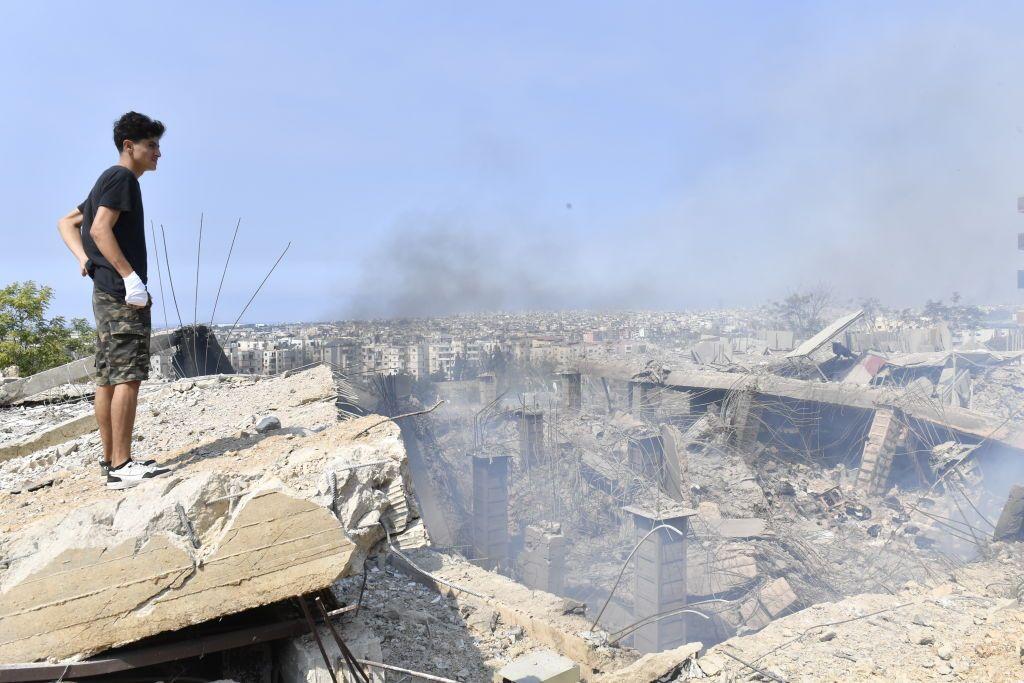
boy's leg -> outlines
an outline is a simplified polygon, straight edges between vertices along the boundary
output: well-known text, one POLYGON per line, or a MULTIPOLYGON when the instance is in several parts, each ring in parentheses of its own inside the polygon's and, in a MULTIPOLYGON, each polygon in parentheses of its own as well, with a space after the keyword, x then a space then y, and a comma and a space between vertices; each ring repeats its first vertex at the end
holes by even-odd
POLYGON ((94 406, 95 414, 102 443, 104 460, 109 464, 111 461, 113 449, 113 434, 111 420, 111 403, 114 396, 115 386, 101 385, 96 387, 94 406))
POLYGON ((130 381, 117 384, 113 388, 113 395, 111 403, 110 418, 112 430, 112 448, 111 466, 116 468, 130 459, 132 434, 135 420, 140 381, 130 381))

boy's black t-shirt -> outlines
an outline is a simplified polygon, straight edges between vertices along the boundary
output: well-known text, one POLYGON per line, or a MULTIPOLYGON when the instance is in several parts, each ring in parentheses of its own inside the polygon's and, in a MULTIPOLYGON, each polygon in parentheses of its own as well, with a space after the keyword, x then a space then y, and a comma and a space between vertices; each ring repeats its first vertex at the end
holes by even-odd
POLYGON ((90 261, 89 272, 96 288, 120 298, 125 296, 124 280, 101 253, 89 232, 99 207, 103 206, 121 211, 113 229, 114 235, 126 259, 143 282, 147 284, 147 252, 143 208, 140 184, 133 172, 126 167, 115 165, 104 171, 100 176, 84 202, 78 206, 83 215, 81 234, 85 252, 90 261))

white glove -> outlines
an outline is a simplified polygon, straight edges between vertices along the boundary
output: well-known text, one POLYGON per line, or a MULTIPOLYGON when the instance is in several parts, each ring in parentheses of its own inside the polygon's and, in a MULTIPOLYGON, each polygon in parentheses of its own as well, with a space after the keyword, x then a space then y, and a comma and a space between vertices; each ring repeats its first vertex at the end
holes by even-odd
POLYGON ((133 271, 131 274, 124 278, 124 282, 126 291, 125 302, 130 305, 141 307, 146 306, 149 301, 149 295, 145 285, 137 274, 133 271))

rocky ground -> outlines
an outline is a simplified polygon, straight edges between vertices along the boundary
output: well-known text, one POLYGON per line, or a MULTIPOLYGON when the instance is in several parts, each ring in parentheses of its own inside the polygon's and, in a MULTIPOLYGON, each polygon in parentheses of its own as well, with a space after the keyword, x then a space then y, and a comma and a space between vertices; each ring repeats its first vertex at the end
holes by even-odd
POLYGON ((68 401, 49 403, 43 403, 35 405, 0 408, 0 447, 20 441, 47 427, 92 411, 92 398, 91 389, 77 388, 82 394, 68 401))
POLYGON ((970 409, 1004 418, 1012 416, 1021 417, 1021 411, 1024 406, 1024 366, 1016 363, 993 368, 976 379, 973 384, 970 409))
MULTIPOLYGON (((450 598, 440 596, 391 566, 381 567, 371 563, 368 569, 359 619, 381 642, 384 661, 394 665, 465 682, 491 681, 494 672, 520 655, 544 647, 527 635, 522 627, 503 623, 498 612, 485 607, 459 606, 450 598)), ((338 582, 333 589, 339 599, 348 604, 357 602, 362 584, 362 576, 354 576, 338 582)))
MULTIPOLYGON (((273 432, 274 439, 293 439, 337 422, 338 414, 333 402, 334 386, 330 371, 323 366, 289 377, 267 378, 244 375, 217 376, 151 384, 141 394, 132 453, 137 457, 150 457, 168 466, 199 468, 224 465, 218 455, 241 460, 241 453, 266 437, 255 430, 258 421, 271 413, 279 419, 281 428, 273 432)), ((63 444, 0 463, 0 532, 18 527, 37 516, 107 494, 97 463, 103 453, 98 432, 92 432, 63 444), (25 489, 38 486, 39 490, 30 492, 25 489)), ((0 420, 36 423, 36 430, 46 410, 60 415, 45 423, 54 424, 66 412, 92 411, 89 403, 77 403, 70 406, 38 406, 26 409, 12 408, 0 411, 0 420)))
MULTIPOLYGON (((692 521, 691 558, 751 555, 758 572, 735 590, 751 591, 771 580, 785 578, 798 596, 797 611, 752 634, 730 638, 693 657, 672 675, 723 680, 1024 680, 1024 545, 989 542, 993 506, 1003 501, 984 499, 969 468, 939 488, 911 491, 894 488, 883 496, 863 497, 856 489, 856 471, 798 461, 767 449, 745 454, 727 447, 729 431, 713 424, 690 453, 686 496, 700 512, 692 521), (763 530, 741 537, 722 535, 714 519, 763 519, 763 530), (821 493, 834 488, 842 498, 839 504, 823 505, 821 493), (983 508, 979 514, 963 509, 969 500, 983 508)), ((286 377, 225 376, 147 384, 141 397, 135 452, 173 466, 184 475, 251 471, 261 463, 299 461, 304 443, 315 441, 326 448, 357 438, 373 421, 367 419, 339 424, 331 373, 323 367, 286 377), (261 419, 272 413, 282 424, 264 433, 255 428, 261 419)), ((579 453, 591 449, 621 466, 627 458, 625 434, 637 426, 621 414, 618 419, 592 415, 574 426, 564 420, 550 421, 547 446, 551 459, 528 473, 513 459, 510 519, 513 534, 529 524, 553 519, 562 523, 568 537, 567 596, 588 602, 591 617, 616 581, 635 539, 622 520, 621 504, 645 491, 636 482, 616 492, 602 493, 582 480, 579 453)), ((519 626, 504 622, 498 611, 437 595, 391 564, 369 563, 364 590, 360 573, 335 583, 334 592, 348 605, 363 594, 358 626, 379 644, 384 662, 462 681, 485 681, 514 658, 543 646, 519 626)), ((0 464, 0 567, 20 559, 6 540, 45 516, 66 516, 72 508, 123 494, 107 491, 96 464, 101 452, 96 432, 0 464)), ((473 448, 471 424, 475 411, 441 411, 421 419, 436 421, 452 506, 465 517, 471 498, 467 452, 473 448)), ((45 426, 91 411, 89 401, 78 400, 0 410, 0 445, 24 439, 45 426)), ((994 370, 977 387, 978 404, 994 414, 1013 415, 1024 373, 1014 366, 994 370)), ((601 626, 608 629, 630 623, 632 573, 628 565, 601 626)), ((491 437, 509 452, 518 453, 517 425, 503 421, 491 437)), ((536 604, 536 593, 513 584, 517 602, 536 604)), ((353 509, 345 517, 350 532, 358 534, 361 512, 353 509)))
POLYGON ((964 567, 938 580, 906 583, 893 594, 864 594, 829 603, 821 603, 773 622, 757 634, 731 639, 713 647, 696 661, 701 675, 717 680, 856 681, 928 681, 932 680, 1017 681, 1024 679, 1024 557, 1019 544, 995 544, 996 558, 964 567))

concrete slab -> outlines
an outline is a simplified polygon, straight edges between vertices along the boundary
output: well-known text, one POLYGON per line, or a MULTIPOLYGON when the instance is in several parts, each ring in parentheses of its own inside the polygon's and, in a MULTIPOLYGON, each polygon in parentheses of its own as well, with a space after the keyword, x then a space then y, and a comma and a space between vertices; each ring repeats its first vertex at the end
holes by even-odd
POLYGON ((56 445, 63 443, 69 440, 97 430, 98 426, 94 414, 89 412, 43 430, 27 438, 13 443, 0 446, 0 461, 23 456, 56 445))
MULTIPOLYGON (((47 488, 15 497, 32 505, 11 510, 37 509, 41 512, 0 534, 0 663, 86 656, 152 635, 322 589, 360 566, 368 549, 385 535, 381 525, 361 526, 361 521, 400 509, 397 516, 409 522, 415 507, 400 500, 402 490, 409 495, 406 459, 398 426, 375 415, 332 425, 319 432, 278 431, 267 435, 240 437, 221 442, 231 447, 204 458, 200 446, 176 457, 177 467, 172 473, 123 492, 105 490, 98 477, 69 476, 47 488)), ((330 372, 322 369, 281 382, 282 394, 299 403, 308 397, 290 391, 291 384, 330 393, 330 372)), ((267 382, 259 390, 272 391, 275 385, 267 382)), ((168 455, 156 453, 158 461, 168 461, 168 455)), ((14 496, 8 496, 0 505, 10 505, 14 496)))
POLYGON ((494 683, 580 683, 580 670, 579 665, 569 659, 549 650, 540 650, 523 655, 501 669, 494 675, 494 683))

